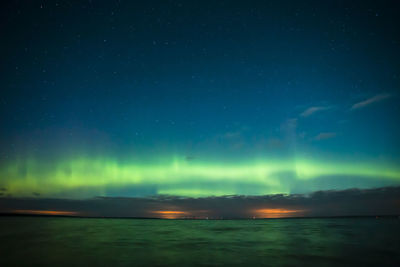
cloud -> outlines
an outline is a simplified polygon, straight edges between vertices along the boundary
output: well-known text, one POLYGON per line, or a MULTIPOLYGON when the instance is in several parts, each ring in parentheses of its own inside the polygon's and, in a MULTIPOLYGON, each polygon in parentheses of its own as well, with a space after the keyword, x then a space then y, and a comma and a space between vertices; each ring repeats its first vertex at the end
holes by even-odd
POLYGON ((312 107, 311 107, 307 109, 300 114, 301 117, 307 117, 317 112, 327 110, 331 108, 332 107, 318 106, 314 106, 312 107))
POLYGON ((297 127, 298 119, 296 118, 289 118, 291 119, 287 119, 284 123, 282 123, 280 128, 282 132, 293 132, 295 131, 297 127))
POLYGON ((358 109, 363 108, 374 103, 379 102, 388 98, 392 96, 389 94, 380 94, 372 97, 363 101, 356 103, 351 107, 351 110, 355 110, 358 109))
POLYGON ((334 132, 322 132, 324 133, 319 133, 318 135, 314 137, 314 140, 318 140, 316 141, 323 140, 333 138, 337 136, 338 135, 334 132))
POLYGON ((83 216, 102 217, 132 217, 173 218, 192 217, 201 218, 249 218, 256 217, 260 218, 332 216, 361 216, 394 215, 400 214, 400 187, 385 187, 370 189, 352 189, 337 191, 317 191, 310 194, 297 194, 287 195, 281 194, 258 196, 232 195, 228 196, 195 198, 164 195, 142 198, 100 197, 82 200, 54 199, 26 198, 0 198, 0 213, 21 213, 25 210, 32 214, 56 214, 61 211, 65 214, 71 214, 83 216))

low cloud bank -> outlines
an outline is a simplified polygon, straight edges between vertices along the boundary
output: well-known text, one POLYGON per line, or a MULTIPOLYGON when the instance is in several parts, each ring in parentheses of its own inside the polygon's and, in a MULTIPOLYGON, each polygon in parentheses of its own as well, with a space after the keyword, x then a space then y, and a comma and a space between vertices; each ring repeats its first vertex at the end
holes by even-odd
POLYGON ((260 196, 253 196, 235 195, 229 196, 196 198, 160 195, 152 197, 132 198, 108 197, 97 197, 92 199, 80 200, 33 198, 16 198, 4 197, 0 198, 0 213, 24 213, 31 214, 56 215, 71 214, 81 216, 106 217, 140 217, 163 218, 264 218, 291 217, 338 216, 366 216, 389 215, 400 215, 400 187, 385 187, 372 189, 352 189, 337 191, 319 191, 308 194, 299 194, 285 195, 281 194, 260 196))

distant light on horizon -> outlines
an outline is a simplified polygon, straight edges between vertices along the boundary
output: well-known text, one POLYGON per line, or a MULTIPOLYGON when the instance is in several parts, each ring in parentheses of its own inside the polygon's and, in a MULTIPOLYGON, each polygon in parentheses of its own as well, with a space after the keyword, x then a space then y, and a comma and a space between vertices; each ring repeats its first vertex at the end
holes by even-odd
POLYGON ((191 214, 190 213, 182 211, 162 210, 164 211, 150 211, 150 213, 154 214, 160 218, 167 219, 175 219, 184 218, 191 214))
POLYGON ((77 216, 81 214, 79 212, 69 211, 51 210, 13 210, 12 213, 20 214, 35 215, 43 215, 62 216, 77 216))
POLYGON ((292 209, 276 208, 267 208, 263 209, 257 209, 253 211, 255 213, 254 217, 257 218, 276 218, 295 217, 301 217, 305 215, 306 210, 296 210, 292 209))

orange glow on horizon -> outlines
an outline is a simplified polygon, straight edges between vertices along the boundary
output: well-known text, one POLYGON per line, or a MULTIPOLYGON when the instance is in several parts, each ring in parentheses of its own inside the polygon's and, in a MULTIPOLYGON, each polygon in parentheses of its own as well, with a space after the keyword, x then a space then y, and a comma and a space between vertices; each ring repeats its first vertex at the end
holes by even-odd
POLYGON ((166 211, 153 211, 150 213, 156 214, 162 218, 167 219, 176 219, 183 218, 189 215, 189 213, 188 212, 180 211, 172 211, 168 210, 166 211))
POLYGON ((14 213, 24 214, 39 215, 43 215, 68 216, 75 216, 79 214, 78 212, 68 211, 63 211, 45 210, 13 210, 14 213))
POLYGON ((153 213, 166 214, 184 214, 187 212, 179 211, 156 211, 153 213))
POLYGON ((260 209, 254 210, 256 217, 261 218, 279 218, 290 217, 301 216, 303 215, 305 210, 294 210, 279 208, 270 208, 266 209, 260 209))

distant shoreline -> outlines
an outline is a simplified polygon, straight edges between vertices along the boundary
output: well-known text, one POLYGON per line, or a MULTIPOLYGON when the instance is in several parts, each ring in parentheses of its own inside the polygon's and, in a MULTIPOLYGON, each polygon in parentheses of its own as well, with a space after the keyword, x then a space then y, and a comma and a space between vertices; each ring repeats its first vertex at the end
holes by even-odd
POLYGON ((111 217, 103 216, 105 217, 97 216, 86 216, 64 215, 57 215, 35 214, 9 213, 0 213, 0 217, 42 217, 71 218, 94 219, 121 219, 144 220, 202 220, 206 221, 209 220, 213 221, 230 220, 280 220, 285 219, 283 220, 292 219, 400 219, 400 215, 374 215, 368 216, 370 215, 352 216, 323 216, 301 217, 292 217, 270 218, 230 218, 216 219, 212 218, 208 219, 200 218, 183 218, 169 219, 165 218, 145 217, 111 217))

